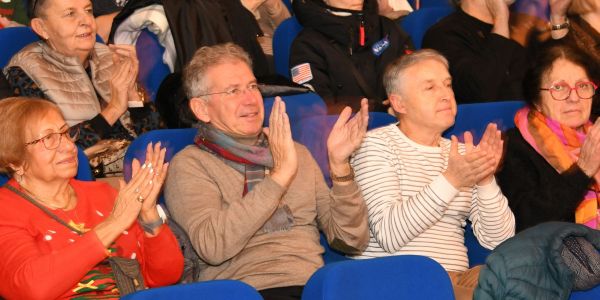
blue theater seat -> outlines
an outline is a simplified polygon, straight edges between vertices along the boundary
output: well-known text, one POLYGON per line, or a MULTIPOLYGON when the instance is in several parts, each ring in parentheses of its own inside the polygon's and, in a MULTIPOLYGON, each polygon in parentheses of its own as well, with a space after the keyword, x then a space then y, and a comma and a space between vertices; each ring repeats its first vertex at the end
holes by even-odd
POLYGON ((0 29, 0 45, 2 45, 0 48, 0 68, 4 68, 11 58, 15 54, 27 45, 40 39, 33 31, 30 27, 10 27, 8 28, 0 29))
POLYGON ((169 299, 186 300, 204 299, 219 300, 229 300, 233 299, 246 300, 262 300, 261 295, 251 286, 240 281, 228 280, 216 280, 194 283, 177 285, 159 288, 154 288, 130 294, 122 298, 124 300, 165 300, 169 299))
MULTIPOLYGON (((307 147, 319 165, 327 183, 331 186, 331 182, 329 173, 328 158, 326 145, 327 139, 336 120, 339 115, 323 115, 319 116, 313 116, 302 119, 300 122, 292 125, 292 133, 295 140, 307 147)), ((368 128, 369 130, 396 122, 396 118, 386 113, 376 112, 371 112, 369 115, 369 123, 368 128)))
POLYGON ((302 29, 302 27, 295 17, 292 16, 281 23, 276 29, 273 36, 273 53, 276 73, 290 79, 290 72, 289 59, 291 46, 294 39, 302 29))
POLYGON ((514 115, 519 109, 525 106, 525 102, 521 101, 500 101, 498 102, 475 103, 469 104, 462 104, 458 105, 456 120, 454 126, 449 129, 444 133, 444 137, 448 138, 453 134, 458 136, 462 141, 462 136, 465 131, 470 131, 473 135, 475 143, 478 143, 485 130, 488 123, 492 122, 496 123, 501 131, 505 131, 515 126, 514 121, 514 115))
MULTIPOLYGON (((434 7, 427 7, 416 10, 400 20, 400 25, 411 37, 415 49, 421 49, 423 37, 429 28, 440 20, 453 12, 454 8, 450 6, 438 6, 434 7)), ((424 0, 428 2, 433 0, 424 0)))
POLYGON ((302 297, 303 300, 312 300, 383 299, 409 299, 413 300, 454 299, 453 291, 450 279, 447 273, 440 264, 427 257, 411 255, 400 255, 387 257, 359 260, 350 260, 326 265, 315 272, 305 286, 302 297))
POLYGON ((147 132, 137 137, 129 146, 124 157, 124 177, 127 182, 131 179, 131 164, 134 158, 137 158, 142 164, 145 160, 146 148, 149 142, 156 143, 160 141, 162 147, 166 148, 165 162, 169 162, 175 154, 187 146, 193 144, 193 139, 196 134, 197 130, 196 128, 187 128, 185 129, 160 129, 147 132))
POLYGON ((598 285, 592 289, 584 291, 573 291, 570 296, 569 300, 596 300, 600 299, 600 285, 598 285))
POLYGON ((465 229, 464 237, 465 241, 464 242, 467 248, 467 252, 470 268, 475 266, 484 264, 487 257, 491 252, 491 250, 484 248, 478 241, 473 232, 470 222, 467 222, 465 229))
POLYGON ((160 85, 166 76, 170 74, 170 71, 167 65, 163 63, 162 57, 165 49, 160 44, 156 35, 145 29, 141 31, 135 46, 139 61, 139 72, 138 79, 142 84, 148 93, 151 100, 154 101, 160 85))
MULTIPOLYGON (((323 116, 327 114, 327 107, 323 99, 317 93, 303 93, 294 95, 284 96, 282 98, 286 105, 286 109, 290 122, 291 126, 298 123, 303 118, 314 116, 323 116)), ((268 127, 269 123, 269 116, 271 112, 275 97, 264 98, 264 103, 265 115, 263 125, 264 127, 268 127)))

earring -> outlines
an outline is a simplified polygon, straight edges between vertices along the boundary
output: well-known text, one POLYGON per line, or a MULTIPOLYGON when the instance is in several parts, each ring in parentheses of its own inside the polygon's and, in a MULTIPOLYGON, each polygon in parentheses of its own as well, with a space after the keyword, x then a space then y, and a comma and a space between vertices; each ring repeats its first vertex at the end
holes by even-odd
POLYGON ((24 176, 23 172, 24 173, 22 169, 15 171, 15 180, 20 184, 22 183, 23 179, 23 174, 24 176))

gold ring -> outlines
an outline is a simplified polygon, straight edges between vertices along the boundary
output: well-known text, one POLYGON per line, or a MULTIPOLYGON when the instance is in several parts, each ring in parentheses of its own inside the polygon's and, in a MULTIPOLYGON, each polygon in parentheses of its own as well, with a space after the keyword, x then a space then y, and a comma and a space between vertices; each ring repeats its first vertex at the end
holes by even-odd
POLYGON ((144 199, 140 194, 137 198, 137 200, 138 202, 143 203, 144 201, 144 199))

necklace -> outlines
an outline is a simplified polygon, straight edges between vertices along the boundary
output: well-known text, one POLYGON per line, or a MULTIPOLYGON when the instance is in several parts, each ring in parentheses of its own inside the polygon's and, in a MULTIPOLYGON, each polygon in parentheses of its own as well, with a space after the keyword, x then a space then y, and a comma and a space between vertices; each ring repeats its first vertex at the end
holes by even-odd
POLYGON ((71 205, 72 199, 72 189, 69 185, 69 187, 67 191, 68 194, 67 199, 67 203, 62 207, 57 206, 49 203, 46 201, 41 200, 39 196, 32 192, 28 189, 22 184, 20 184, 21 189, 31 196, 34 200, 54 210, 60 210, 64 211, 66 209, 71 205))
POLYGON ((64 210, 71 205, 73 197, 74 191, 70 185, 67 192, 68 194, 68 199, 66 204, 62 207, 55 206, 48 203, 39 199, 39 197, 29 190, 22 185, 19 187, 24 191, 35 201, 54 210, 58 210, 62 212, 69 220, 68 225, 69 226, 78 230, 78 232, 85 233, 91 229, 85 227, 85 222, 78 223, 74 220, 81 220, 78 215, 76 207, 72 210, 74 214, 74 218, 70 214, 71 210, 67 211, 64 210))

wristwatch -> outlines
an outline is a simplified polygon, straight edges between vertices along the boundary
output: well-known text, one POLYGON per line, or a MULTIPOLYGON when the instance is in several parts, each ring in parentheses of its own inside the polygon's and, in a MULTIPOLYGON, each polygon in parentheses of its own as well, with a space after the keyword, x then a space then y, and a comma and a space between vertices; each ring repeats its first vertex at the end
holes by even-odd
POLYGON ((167 216, 166 214, 160 205, 157 205, 157 210, 160 217, 159 219, 151 223, 146 223, 139 219, 137 220, 144 231, 150 234, 154 234, 154 230, 162 225, 167 223, 167 216))
POLYGON ((350 173, 347 175, 341 176, 337 176, 332 172, 330 172, 330 176, 332 181, 339 182, 346 182, 354 180, 355 174, 352 168, 350 166, 350 173))

